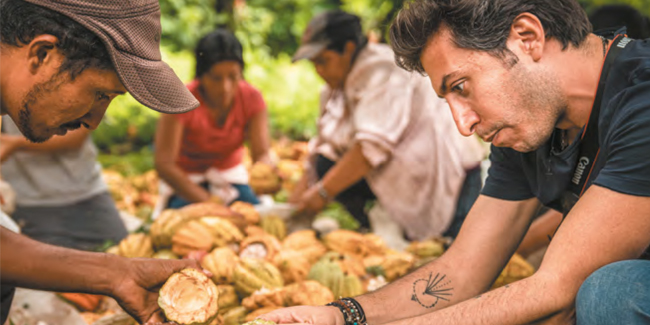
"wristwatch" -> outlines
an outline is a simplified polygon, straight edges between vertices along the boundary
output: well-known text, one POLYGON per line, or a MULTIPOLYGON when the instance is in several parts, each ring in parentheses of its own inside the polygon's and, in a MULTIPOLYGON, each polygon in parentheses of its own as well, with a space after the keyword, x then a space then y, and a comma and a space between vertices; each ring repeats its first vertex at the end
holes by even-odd
POLYGON ((317 190, 319 195, 324 201, 328 201, 330 200, 330 196, 329 195, 325 189, 321 180, 316 183, 317 190))

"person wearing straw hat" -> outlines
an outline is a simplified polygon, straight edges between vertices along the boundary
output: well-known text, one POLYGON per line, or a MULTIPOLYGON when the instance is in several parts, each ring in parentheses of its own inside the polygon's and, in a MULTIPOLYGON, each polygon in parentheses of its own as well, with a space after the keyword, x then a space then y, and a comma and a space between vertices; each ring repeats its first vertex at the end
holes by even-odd
MULTIPOLYGON (((157 0, 0 0, 1 37, 0 52, 0 95, 1 113, 13 120, 22 134, 31 142, 43 142, 55 135, 62 135, 79 128, 96 129, 112 99, 127 92, 144 105, 158 111, 168 113, 182 113, 197 107, 198 103, 168 65, 162 61, 159 47, 160 37, 160 8, 157 0)), ((201 268, 195 260, 177 260, 129 259, 107 254, 85 252, 43 244, 11 231, 12 226, 3 217, 0 229, 0 272, 2 276, 0 284, 0 323, 5 323, 15 287, 108 295, 116 299, 125 310, 139 322, 160 322, 164 319, 157 304, 159 286, 173 273, 187 267, 201 268)))

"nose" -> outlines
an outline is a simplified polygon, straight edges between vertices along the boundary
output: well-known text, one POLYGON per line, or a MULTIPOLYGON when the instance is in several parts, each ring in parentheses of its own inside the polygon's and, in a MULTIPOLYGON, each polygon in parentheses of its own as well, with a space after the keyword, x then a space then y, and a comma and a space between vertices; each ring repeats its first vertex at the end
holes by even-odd
POLYGON ((451 102, 450 100, 449 104, 455 123, 460 133, 464 136, 471 136, 475 132, 476 126, 480 121, 479 116, 471 109, 468 106, 458 102, 451 102))
POLYGON ((232 91, 234 87, 234 81, 228 78, 224 78, 224 80, 220 83, 220 87, 223 94, 230 94, 232 91))
POLYGON ((102 102, 100 103, 95 103, 91 110, 85 115, 80 119, 80 122, 84 123, 87 128, 91 130, 95 130, 99 125, 104 116, 107 109, 111 102, 102 102))
POLYGON ((325 79, 324 77, 325 67, 321 64, 314 64, 315 69, 318 75, 323 79, 325 79))

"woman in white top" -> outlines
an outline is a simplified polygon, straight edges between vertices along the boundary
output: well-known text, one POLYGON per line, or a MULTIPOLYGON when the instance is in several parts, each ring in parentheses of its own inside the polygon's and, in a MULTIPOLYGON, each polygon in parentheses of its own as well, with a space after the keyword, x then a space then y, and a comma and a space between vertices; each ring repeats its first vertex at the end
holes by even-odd
POLYGON ((313 18, 303 36, 301 45, 293 60, 309 59, 327 84, 321 95, 321 113, 318 123, 318 136, 311 141, 308 174, 291 197, 303 212, 317 213, 331 198, 341 202, 363 227, 370 227, 364 208, 366 202, 375 198, 382 207, 403 229, 408 239, 421 239, 442 235, 455 236, 464 216, 480 190, 480 171, 477 167, 483 155, 482 148, 476 139, 463 138, 458 134, 448 106, 435 93, 425 77, 404 71, 395 65, 393 51, 385 44, 369 44, 362 32, 359 17, 340 11, 331 11, 313 18), (473 171, 466 187, 463 207, 458 207, 461 190, 469 170, 473 171), (452 222, 457 211, 461 211, 457 222, 452 222))

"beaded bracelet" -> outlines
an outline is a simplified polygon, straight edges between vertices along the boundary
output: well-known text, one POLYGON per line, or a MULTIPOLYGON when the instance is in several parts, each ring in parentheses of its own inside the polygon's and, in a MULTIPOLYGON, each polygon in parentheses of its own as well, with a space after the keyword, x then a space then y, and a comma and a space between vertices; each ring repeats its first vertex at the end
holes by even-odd
POLYGON ((365 324, 367 325, 367 322, 364 310, 363 309, 359 303, 353 298, 342 298, 341 300, 345 301, 353 305, 356 311, 359 315, 360 320, 361 324, 365 324))
POLYGON ((334 306, 338 308, 342 313, 344 317, 345 325, 367 325, 364 312, 360 305, 357 301, 352 298, 341 298, 341 299, 327 304, 327 306, 334 306))

